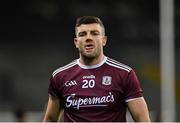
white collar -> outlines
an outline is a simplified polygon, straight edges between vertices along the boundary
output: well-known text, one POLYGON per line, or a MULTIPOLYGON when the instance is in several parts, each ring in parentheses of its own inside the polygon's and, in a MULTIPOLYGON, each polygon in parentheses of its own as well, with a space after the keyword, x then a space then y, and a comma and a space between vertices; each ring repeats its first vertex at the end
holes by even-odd
POLYGON ((79 60, 81 59, 77 59, 77 62, 80 67, 84 69, 90 69, 97 68, 101 66, 106 62, 107 58, 105 55, 104 58, 99 64, 93 65, 87 65, 81 64, 79 60))

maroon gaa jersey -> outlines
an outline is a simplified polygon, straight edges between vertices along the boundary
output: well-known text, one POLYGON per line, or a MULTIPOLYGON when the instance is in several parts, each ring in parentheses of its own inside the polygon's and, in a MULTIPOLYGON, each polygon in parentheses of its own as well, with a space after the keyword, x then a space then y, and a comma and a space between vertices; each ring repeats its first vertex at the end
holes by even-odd
POLYGON ((49 90, 49 95, 59 98, 63 102, 64 110, 64 121, 78 122, 87 121, 99 121, 103 122, 114 121, 126 121, 127 102, 141 97, 143 96, 141 87, 134 71, 129 67, 108 57, 104 57, 103 61, 99 64, 91 66, 84 65, 79 62, 79 59, 75 60, 69 64, 54 71, 50 81, 49 90))

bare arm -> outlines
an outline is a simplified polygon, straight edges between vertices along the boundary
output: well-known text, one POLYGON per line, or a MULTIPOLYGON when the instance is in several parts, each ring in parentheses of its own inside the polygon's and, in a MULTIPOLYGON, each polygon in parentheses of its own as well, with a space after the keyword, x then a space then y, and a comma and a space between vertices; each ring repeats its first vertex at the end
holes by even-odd
POLYGON ((149 112, 147 106, 147 105, 143 97, 139 98, 138 98, 134 100, 129 101, 127 104, 128 104, 128 108, 131 114, 133 119, 135 120, 133 121, 142 122, 150 122, 149 112))
POLYGON ((60 120, 63 112, 60 107, 60 102, 58 98, 54 97, 53 98, 50 94, 49 96, 49 98, 48 102, 47 107, 43 121, 44 122, 54 122, 59 120, 59 118, 60 120))

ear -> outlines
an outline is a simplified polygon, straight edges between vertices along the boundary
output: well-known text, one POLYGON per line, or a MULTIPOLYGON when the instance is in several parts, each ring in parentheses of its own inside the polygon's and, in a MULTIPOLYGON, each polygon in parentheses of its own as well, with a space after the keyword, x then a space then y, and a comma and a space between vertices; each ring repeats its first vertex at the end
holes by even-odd
POLYGON ((78 43, 77 38, 74 38, 74 43, 76 48, 78 48, 78 43))
POLYGON ((102 45, 105 46, 107 41, 107 36, 104 36, 103 39, 102 45))

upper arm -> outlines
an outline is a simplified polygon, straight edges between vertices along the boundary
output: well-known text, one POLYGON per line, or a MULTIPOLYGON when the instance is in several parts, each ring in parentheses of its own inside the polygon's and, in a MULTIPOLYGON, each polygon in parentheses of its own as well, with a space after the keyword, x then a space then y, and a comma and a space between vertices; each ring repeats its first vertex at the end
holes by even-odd
POLYGON ((143 97, 139 97, 141 98, 138 98, 131 100, 127 102, 128 108, 134 120, 134 121, 145 122, 150 122, 149 114, 147 105, 143 97))
POLYGON ((49 99, 48 102, 47 107, 43 121, 45 122, 52 121, 58 121, 59 116, 61 112, 60 113, 61 109, 60 106, 60 102, 58 98, 56 97, 52 97, 54 96, 49 95, 49 99))

